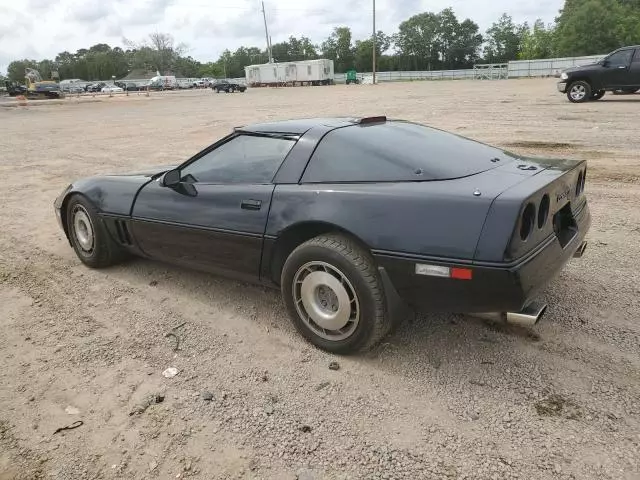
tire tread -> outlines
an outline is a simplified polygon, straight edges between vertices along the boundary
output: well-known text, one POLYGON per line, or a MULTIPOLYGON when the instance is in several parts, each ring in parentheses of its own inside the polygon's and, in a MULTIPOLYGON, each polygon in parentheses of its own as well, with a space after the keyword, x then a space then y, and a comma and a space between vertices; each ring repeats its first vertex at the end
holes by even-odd
POLYGON ((97 210, 87 198, 79 194, 75 194, 69 198, 66 205, 67 211, 67 215, 68 229, 70 237, 74 235, 73 230, 73 220, 71 214, 72 207, 76 204, 81 204, 88 212, 93 225, 96 244, 94 248, 97 255, 89 259, 79 254, 73 238, 72 243, 80 260, 89 267, 98 269, 107 267, 123 262, 129 255, 111 237, 102 218, 97 215, 97 210))

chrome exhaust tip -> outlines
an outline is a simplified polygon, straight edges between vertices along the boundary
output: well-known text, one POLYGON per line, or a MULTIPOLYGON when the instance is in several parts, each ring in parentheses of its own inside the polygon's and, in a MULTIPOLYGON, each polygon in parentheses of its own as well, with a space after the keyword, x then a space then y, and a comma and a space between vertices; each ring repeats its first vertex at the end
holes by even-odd
POLYGON ((518 312, 499 312, 475 313, 469 314, 472 316, 493 321, 503 322, 514 325, 529 327, 536 325, 540 320, 546 311, 547 305, 542 303, 532 302, 518 312))
POLYGON ((578 258, 582 257, 587 246, 587 242, 585 241, 583 241, 575 252, 573 256, 574 258, 578 258))
POLYGON ((545 313, 547 308, 546 304, 531 303, 518 312, 506 312, 506 323, 528 327, 536 325, 545 313))

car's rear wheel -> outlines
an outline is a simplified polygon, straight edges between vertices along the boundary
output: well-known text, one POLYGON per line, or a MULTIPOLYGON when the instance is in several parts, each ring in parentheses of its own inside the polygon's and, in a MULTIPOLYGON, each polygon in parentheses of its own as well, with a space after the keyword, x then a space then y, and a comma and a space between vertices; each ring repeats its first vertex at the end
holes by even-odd
POLYGON ((567 91, 567 96, 569 100, 574 103, 581 103, 587 101, 591 98, 591 86, 585 81, 577 81, 572 83, 569 87, 567 91))
POLYGON ((600 99, 605 95, 606 91, 604 90, 600 90, 592 94, 591 99, 592 100, 596 101, 600 99))
POLYGON ((97 215, 97 211, 91 202, 81 195, 75 195, 68 201, 66 212, 67 231, 72 245, 79 259, 88 266, 94 268, 101 268, 117 264, 128 256, 126 251, 113 241, 106 228, 101 218, 97 215))
POLYGON ((389 332, 391 323, 386 313, 383 289, 380 278, 370 253, 346 236, 339 234, 329 234, 316 237, 298 246, 286 260, 281 277, 282 294, 290 316, 297 330, 308 340, 319 348, 334 353, 346 354, 369 349, 389 332))

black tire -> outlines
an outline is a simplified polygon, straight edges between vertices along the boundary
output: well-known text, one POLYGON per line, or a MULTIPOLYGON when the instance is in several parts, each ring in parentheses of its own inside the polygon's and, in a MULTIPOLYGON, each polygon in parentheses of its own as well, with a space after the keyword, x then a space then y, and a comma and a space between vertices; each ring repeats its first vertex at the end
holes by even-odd
MULTIPOLYGON (((391 322, 386 313, 383 286, 371 254, 349 238, 340 234, 329 234, 316 237, 298 246, 289 256, 284 265, 281 277, 281 289, 284 301, 291 319, 296 328, 309 342, 326 351, 339 354, 348 354, 369 349, 381 340, 391 329, 391 322), (310 318, 302 301, 304 278, 300 281, 303 274, 307 272, 330 273, 349 294, 348 310, 350 322, 353 315, 359 320, 351 325, 352 331, 347 328, 349 323, 342 327, 347 338, 324 338, 342 330, 329 330, 330 335, 321 336, 316 330, 322 329, 310 320, 304 320, 303 316, 310 318)), ((340 307, 336 306, 332 312, 338 312, 340 307)), ((319 290, 326 286, 321 283, 319 290)), ((319 294, 314 288, 314 296, 319 294)), ((336 298, 335 292, 329 288, 336 298)))
POLYGON ((103 221, 97 214, 97 210, 90 201, 81 195, 74 195, 69 200, 66 207, 66 222, 69 238, 78 258, 86 265, 92 268, 104 268, 121 262, 129 256, 120 246, 113 241, 103 221), (85 218, 90 222, 90 226, 93 232, 92 235, 93 240, 90 248, 84 247, 76 230, 76 216, 81 211, 85 216, 82 220, 78 220, 79 223, 86 221, 85 218))
POLYGON ((591 99, 592 94, 592 90, 590 85, 588 82, 580 80, 581 81, 576 81, 570 84, 567 90, 567 97, 571 103, 582 103, 587 101, 591 99))
POLYGON ((599 90, 592 94, 591 99, 592 101, 596 101, 600 99, 605 95, 606 91, 604 90, 599 90))

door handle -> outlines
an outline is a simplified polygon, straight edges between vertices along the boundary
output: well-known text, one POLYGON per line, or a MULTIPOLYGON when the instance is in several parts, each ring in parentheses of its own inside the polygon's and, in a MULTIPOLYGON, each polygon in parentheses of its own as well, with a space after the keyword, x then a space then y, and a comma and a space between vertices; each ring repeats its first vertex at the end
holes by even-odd
POLYGON ((260 210, 262 201, 258 200, 242 200, 241 203, 241 208, 247 210, 260 210))
POLYGON ((621 69, 625 69, 628 67, 624 66, 619 66, 616 68, 621 69))

